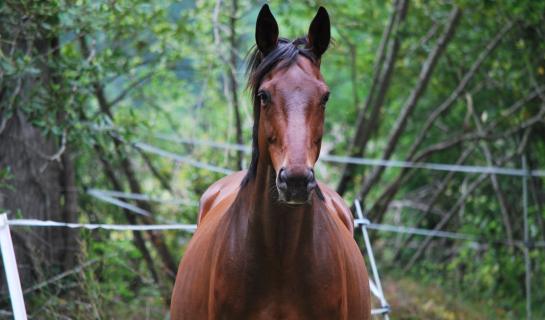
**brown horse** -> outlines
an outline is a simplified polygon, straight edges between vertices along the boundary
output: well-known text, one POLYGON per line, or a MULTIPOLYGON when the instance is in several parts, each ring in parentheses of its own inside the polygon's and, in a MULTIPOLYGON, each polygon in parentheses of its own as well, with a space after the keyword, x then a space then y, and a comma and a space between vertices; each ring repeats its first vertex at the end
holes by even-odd
POLYGON ((329 93, 320 71, 320 59, 330 42, 330 18, 324 8, 320 8, 310 26, 307 37, 291 41, 278 38, 278 25, 266 4, 259 13, 256 28, 256 48, 249 62, 249 83, 254 99, 253 160, 248 171, 235 173, 216 182, 202 195, 198 228, 181 262, 172 296, 171 319, 370 319, 370 297, 368 277, 363 258, 353 237, 353 223, 351 214, 341 197, 329 188, 315 180, 313 167, 318 158, 321 145, 325 108, 329 93))

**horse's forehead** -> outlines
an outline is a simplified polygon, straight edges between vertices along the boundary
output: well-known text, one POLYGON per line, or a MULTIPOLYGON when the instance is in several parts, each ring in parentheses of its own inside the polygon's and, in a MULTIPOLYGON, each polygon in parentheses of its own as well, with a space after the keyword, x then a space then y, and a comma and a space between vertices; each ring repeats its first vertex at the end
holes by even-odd
POLYGON ((266 81, 275 88, 285 93, 296 92, 303 93, 307 92, 313 94, 317 91, 327 90, 327 86, 325 83, 318 67, 312 63, 309 59, 302 57, 298 57, 296 61, 287 68, 278 67, 273 70, 266 81))
POLYGON ((291 66, 290 71, 295 72, 300 75, 303 74, 307 75, 309 77, 320 81, 323 82, 323 78, 320 71, 319 67, 317 66, 312 62, 308 59, 301 56, 299 56, 294 64, 291 66))

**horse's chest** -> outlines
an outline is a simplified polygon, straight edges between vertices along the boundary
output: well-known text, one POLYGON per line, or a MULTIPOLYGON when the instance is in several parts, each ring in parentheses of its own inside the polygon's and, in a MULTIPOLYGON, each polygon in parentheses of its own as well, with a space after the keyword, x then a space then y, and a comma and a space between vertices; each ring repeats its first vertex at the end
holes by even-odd
POLYGON ((273 260, 263 260, 251 258, 244 261, 231 260, 217 277, 215 295, 218 314, 226 315, 226 318, 271 319, 341 319, 346 293, 341 261, 334 260, 320 263, 302 255, 299 259, 295 259, 292 264, 285 265, 273 260))
POLYGON ((330 305, 329 306, 328 301, 314 300, 302 301, 299 299, 273 299, 269 300, 264 300, 259 303, 247 313, 247 319, 258 319, 262 320, 283 319, 293 320, 300 319, 342 319, 341 315, 342 313, 340 306, 330 305))
POLYGON ((268 295, 266 294, 257 298, 255 302, 256 308, 250 311, 249 319, 341 319, 343 295, 339 286, 333 285, 324 286, 305 284, 300 284, 299 288, 293 288, 293 284, 284 284, 288 289, 275 293, 275 291, 268 295))

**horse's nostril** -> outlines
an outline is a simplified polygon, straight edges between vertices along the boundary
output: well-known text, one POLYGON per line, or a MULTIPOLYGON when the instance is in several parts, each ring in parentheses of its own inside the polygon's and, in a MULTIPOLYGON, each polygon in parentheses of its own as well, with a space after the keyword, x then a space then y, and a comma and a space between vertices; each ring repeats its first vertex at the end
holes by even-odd
POLYGON ((316 187, 317 184, 315 179, 314 170, 310 168, 307 174, 307 190, 311 191, 312 190, 316 187))
POLYGON ((278 177, 279 175, 279 182, 286 183, 287 183, 288 178, 287 175, 286 170, 283 168, 281 168, 278 177))
POLYGON ((284 168, 281 168, 278 174, 277 181, 277 185, 279 189, 286 190, 288 186, 288 179, 286 171, 284 168))
POLYGON ((314 171, 313 169, 309 169, 307 173, 307 179, 308 183, 311 183, 315 181, 314 171))

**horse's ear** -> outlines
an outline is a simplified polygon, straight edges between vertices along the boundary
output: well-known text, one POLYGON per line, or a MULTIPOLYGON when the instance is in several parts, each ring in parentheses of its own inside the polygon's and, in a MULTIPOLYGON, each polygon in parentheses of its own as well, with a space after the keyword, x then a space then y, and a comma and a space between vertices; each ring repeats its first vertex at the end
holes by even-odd
POLYGON ((279 32, 278 25, 267 4, 264 4, 259 13, 257 18, 256 27, 256 34, 255 32, 256 42, 257 46, 263 55, 266 55, 277 47, 278 39, 279 32))
POLYGON ((317 57, 319 59, 322 55, 327 49, 329 45, 330 41, 330 21, 328 13, 324 7, 320 7, 316 15, 312 21, 308 33, 308 43, 307 47, 311 49, 317 57))

